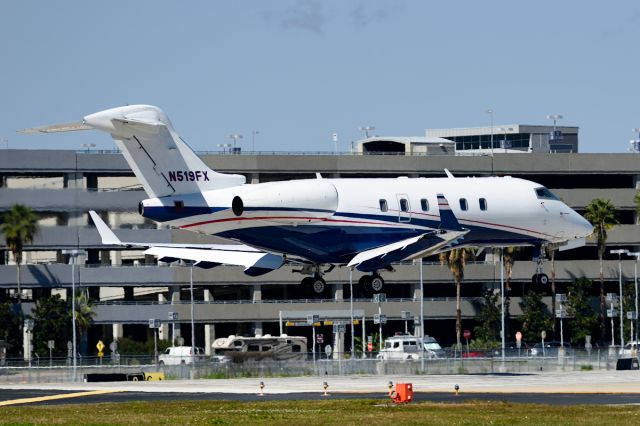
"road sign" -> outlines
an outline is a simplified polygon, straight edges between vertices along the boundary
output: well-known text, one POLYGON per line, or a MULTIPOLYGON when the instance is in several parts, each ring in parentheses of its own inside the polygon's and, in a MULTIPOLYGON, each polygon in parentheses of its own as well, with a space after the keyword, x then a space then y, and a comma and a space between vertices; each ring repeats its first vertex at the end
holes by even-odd
POLYGON ((177 321, 179 319, 179 315, 178 312, 169 312, 168 315, 168 320, 171 321, 177 321))
POLYGON ((331 357, 332 349, 331 345, 326 345, 324 349, 325 352, 328 358, 330 355, 331 357))
POLYGON ((546 338, 547 334, 545 330, 542 330, 541 333, 541 338, 544 340, 546 338))
POLYGON ((401 319, 406 320, 410 320, 411 318, 412 320, 410 311, 401 311, 401 319))
POLYGON ((374 314, 374 324, 386 324, 387 320, 387 318, 385 314, 374 314))
POLYGON ((373 303, 382 303, 386 302, 386 294, 384 293, 377 293, 373 295, 373 303))
POLYGON ((320 333, 316 335, 316 343, 320 344, 324 343, 324 338, 323 334, 320 333))
POLYGON ((559 318, 565 318, 566 316, 566 311, 563 309, 556 309, 556 317, 559 318))
POLYGON ((307 315, 307 319, 306 320, 308 325, 312 325, 315 323, 319 322, 319 315, 307 315))
POLYGON ((54 349, 55 347, 55 341, 53 340, 48 340, 47 345, 48 348, 50 349, 54 349))
POLYGON ((103 342, 100 339, 96 345, 96 349, 97 348, 99 352, 102 352, 105 346, 103 342))
POLYGON ((558 293, 557 295, 556 293, 556 302, 563 303, 567 301, 567 296, 566 294, 562 294, 558 293))
POLYGON ((633 311, 628 311, 627 314, 627 319, 632 320, 638 319, 637 318, 637 312, 633 311))
POLYGON ((334 323, 333 326, 333 332, 342 333, 344 333, 346 330, 346 325, 341 323, 334 323))
POLYGON ((521 341, 522 339, 522 334, 519 330, 515 335, 516 341, 521 341))
POLYGON ((111 352, 116 352, 117 348, 117 343, 116 341, 112 341, 109 345, 111 352))
POLYGON ((367 349, 369 352, 373 351, 373 344, 372 342, 368 342, 367 345, 367 349))
POLYGON ((466 339, 464 340, 469 340, 471 338, 471 334, 470 330, 464 330, 463 335, 463 337, 466 339))
POLYGON ((160 327, 161 325, 161 321, 158 319, 149 319, 149 328, 155 329, 160 327))
POLYGON ((606 301, 609 302, 613 302, 617 301, 618 297, 619 296, 615 293, 607 293, 606 296, 606 301))
POLYGON ((612 309, 607 309, 607 317, 614 318, 618 316, 618 313, 617 309, 611 308, 612 309))

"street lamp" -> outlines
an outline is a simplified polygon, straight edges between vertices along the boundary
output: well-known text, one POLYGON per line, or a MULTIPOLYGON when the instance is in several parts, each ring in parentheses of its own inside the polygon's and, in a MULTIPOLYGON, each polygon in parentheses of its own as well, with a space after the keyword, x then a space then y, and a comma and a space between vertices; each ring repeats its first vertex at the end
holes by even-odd
POLYGON ((623 312, 624 308, 623 301, 622 273, 621 266, 621 255, 624 254, 629 255, 629 250, 619 249, 617 250, 610 250, 610 254, 618 254, 619 260, 619 304, 620 326, 620 342, 621 348, 624 347, 624 325, 623 312))
POLYGON ((89 153, 91 149, 91 148, 95 148, 97 146, 93 143, 84 143, 83 142, 82 147, 86 148, 86 152, 89 153))
POLYGON ((261 133, 260 132, 259 130, 252 130, 252 152, 255 152, 255 140, 257 135, 261 133))
POLYGON ((243 137, 243 135, 242 134, 234 133, 229 135, 229 138, 233 139, 233 146, 235 149, 238 139, 242 139, 243 137))
POLYGON ((76 382, 77 360, 77 348, 76 325, 76 317, 75 294, 75 270, 76 260, 78 256, 83 254, 86 252, 84 250, 74 249, 68 250, 62 250, 61 253, 63 254, 67 254, 70 256, 72 263, 72 309, 72 348, 73 352, 72 356, 73 374, 73 381, 76 382))
POLYGON ((553 120, 553 125, 554 135, 556 130, 557 121, 563 118, 563 115, 559 114, 554 114, 550 115, 547 115, 547 119, 553 120))
POLYGON ((193 277, 193 270, 194 262, 190 262, 190 304, 191 326, 191 355, 192 361, 191 370, 192 372, 191 376, 192 380, 195 366, 195 339, 194 308, 194 300, 193 277))
POLYGON ((505 359, 505 338, 506 340, 505 331, 505 307, 504 303, 505 299, 504 294, 504 261, 503 256, 504 248, 500 248, 500 270, 501 292, 501 352, 501 356, 503 363, 505 359))
POLYGON ((490 115, 491 119, 491 138, 490 140, 491 150, 493 154, 494 144, 494 110, 492 109, 488 109, 484 112, 490 115))
POLYGON ((369 132, 375 130, 375 127, 373 126, 362 126, 358 128, 361 131, 365 132, 365 137, 368 138, 369 138, 369 132))
POLYGON ((637 133, 638 133, 638 138, 636 139, 632 139, 630 142, 631 146, 630 150, 637 153, 640 153, 640 128, 636 128, 632 129, 632 132, 637 133))
POLYGON ((640 259, 640 252, 628 252, 627 255, 632 256, 636 258, 634 266, 634 276, 635 298, 635 329, 634 340, 636 343, 636 348, 638 343, 638 262, 640 259))

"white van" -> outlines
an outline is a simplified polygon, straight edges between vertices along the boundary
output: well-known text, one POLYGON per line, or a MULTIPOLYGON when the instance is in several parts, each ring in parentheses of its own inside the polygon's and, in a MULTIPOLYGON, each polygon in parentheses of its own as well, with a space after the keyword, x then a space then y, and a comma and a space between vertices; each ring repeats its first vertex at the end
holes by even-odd
MULTIPOLYGON (((159 365, 169 365, 192 364, 192 346, 177 346, 167 348, 163 353, 159 355, 159 365)), ((195 362, 198 363, 204 362, 204 349, 200 347, 195 347, 195 362)))
POLYGON ((399 335, 390 337, 385 340, 383 348, 378 355, 377 358, 383 360, 416 360, 421 358, 421 352, 420 337, 405 335, 399 335))

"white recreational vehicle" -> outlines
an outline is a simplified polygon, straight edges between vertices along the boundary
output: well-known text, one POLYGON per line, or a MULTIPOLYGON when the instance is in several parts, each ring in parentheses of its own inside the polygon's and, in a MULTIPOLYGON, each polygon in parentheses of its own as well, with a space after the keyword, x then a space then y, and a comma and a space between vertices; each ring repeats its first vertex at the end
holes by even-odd
POLYGON ((212 347, 215 355, 228 357, 235 361, 240 361, 248 359, 273 359, 278 360, 305 359, 307 350, 307 338, 300 336, 289 336, 285 334, 278 336, 272 336, 268 334, 250 337, 231 335, 226 338, 218 338, 213 342, 212 347))

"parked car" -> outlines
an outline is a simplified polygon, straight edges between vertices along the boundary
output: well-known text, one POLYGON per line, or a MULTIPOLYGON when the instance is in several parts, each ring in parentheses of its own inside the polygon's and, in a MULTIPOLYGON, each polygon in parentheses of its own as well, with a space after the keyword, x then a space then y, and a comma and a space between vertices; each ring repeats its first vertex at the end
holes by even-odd
MULTIPOLYGON (((192 346, 176 346, 167 348, 163 353, 159 355, 159 365, 170 365, 191 364, 194 357, 192 357, 192 346)), ((195 347, 195 362, 197 363, 204 362, 204 348, 199 347, 195 347)))
POLYGON ((421 349, 419 345, 420 338, 408 335, 395 335, 397 336, 390 337, 385 340, 383 348, 377 356, 378 359, 385 360, 416 360, 421 358, 421 349))
POLYGON ((638 356, 638 342, 634 341, 630 341, 625 344, 623 348, 620 349, 619 354, 621 357, 626 358, 637 356, 638 356))
POLYGON ((571 344, 565 341, 562 346, 561 343, 557 341, 550 341, 548 342, 544 342, 544 350, 541 342, 537 343, 530 349, 529 354, 532 356, 539 356, 558 357, 559 347, 564 347, 566 357, 573 355, 571 344))
POLYGON ((430 336, 426 335, 424 337, 423 343, 425 354, 425 358, 442 358, 446 357, 445 351, 437 341, 436 339, 430 336))

